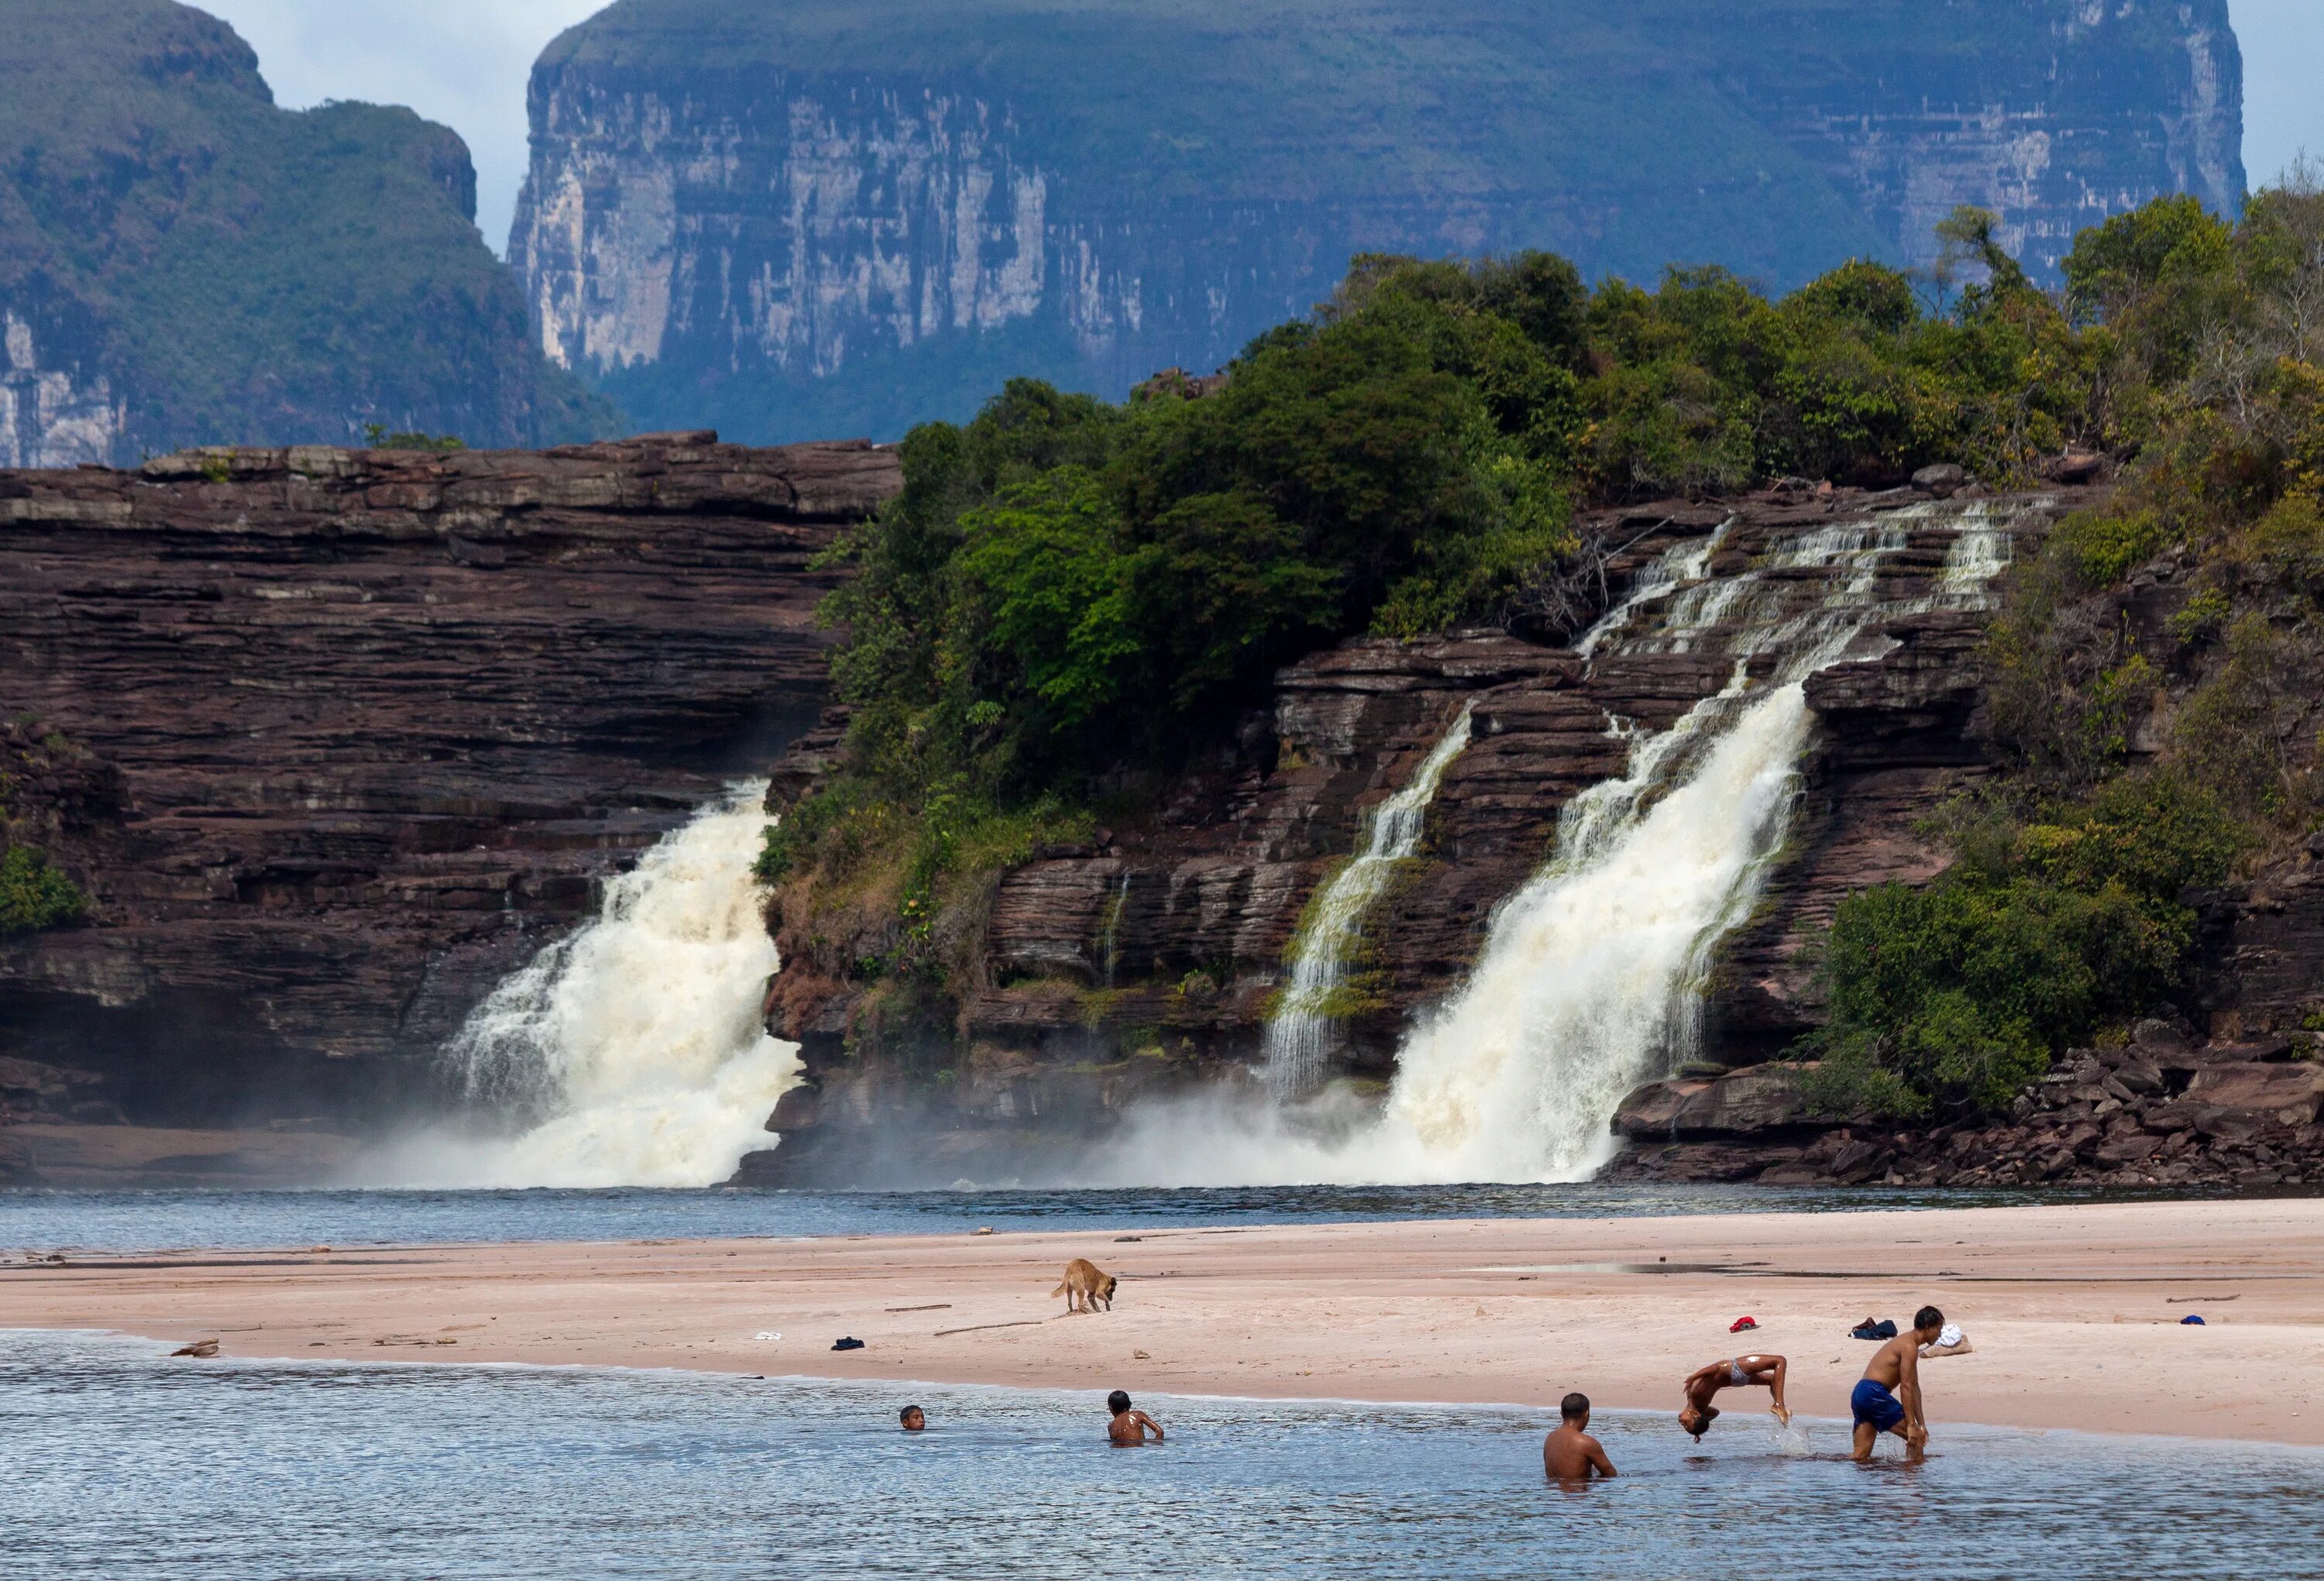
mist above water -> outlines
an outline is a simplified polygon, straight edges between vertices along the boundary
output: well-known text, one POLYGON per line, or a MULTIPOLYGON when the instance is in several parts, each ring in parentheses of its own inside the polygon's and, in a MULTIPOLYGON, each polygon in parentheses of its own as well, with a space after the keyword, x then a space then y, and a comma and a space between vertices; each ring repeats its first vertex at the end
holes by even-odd
POLYGON ((777 1098, 799 1077, 796 1046, 766 1035, 759 1016, 767 981, 779 964, 752 869, 766 824, 762 784, 742 784, 644 853, 634 869, 607 883, 598 916, 512 974, 474 1012, 445 1053, 478 1113, 505 1128, 486 1135, 438 1131, 405 1140, 370 1163, 364 1183, 440 1187, 701 1187, 726 1180, 744 1152, 772 1144, 763 1126, 777 1098))

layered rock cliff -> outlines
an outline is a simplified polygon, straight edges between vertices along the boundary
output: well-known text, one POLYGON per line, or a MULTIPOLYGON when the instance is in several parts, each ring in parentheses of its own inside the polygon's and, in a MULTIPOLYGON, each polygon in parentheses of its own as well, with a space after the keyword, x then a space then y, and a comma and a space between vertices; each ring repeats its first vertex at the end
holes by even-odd
POLYGON ((822 703, 827 640, 814 609, 833 578, 808 560, 899 486, 893 454, 858 444, 747 451, 704 432, 526 454, 425 455, 312 447, 176 454, 140 470, 0 473, 0 711, 34 722, 9 763, 23 837, 47 849, 90 897, 83 924, 0 938, 0 1055, 67 1071, 23 1083, 43 1104, 107 1106, 134 1120, 176 1125, 248 1117, 379 1122, 429 1092, 429 1053, 498 979, 592 907, 594 887, 731 778, 760 773, 822 703))
MULTIPOLYGON (((1141 827, 1103 832, 1092 849, 1052 851, 1006 874, 992 896, 975 991, 961 1007, 957 1036, 938 1052, 860 1021, 851 983, 803 964, 831 951, 792 937, 770 1005, 770 1030, 802 1042, 811 1078, 772 1117, 784 1144, 750 1164, 754 1179, 813 1179, 825 1165, 884 1179, 945 1180, 981 1169, 1038 1170, 1042 1144, 1100 1132, 1139 1098, 1191 1089, 1255 1063, 1285 977, 1286 951, 1314 895, 1356 844, 1362 814, 1402 785, 1464 707, 1471 732, 1427 806, 1425 837, 1363 928, 1332 1068, 1362 1086, 1386 1080, 1407 1030, 1470 975, 1494 911, 1543 866, 1575 795, 1623 772, 1633 731, 1663 731, 1734 677, 1715 622, 1687 643, 1589 656, 1488 630, 1408 643, 1357 639, 1283 670, 1271 714, 1249 721, 1232 753, 1192 773, 1141 827)), ((1880 562, 1887 619, 1875 657, 1820 670, 1807 684, 1817 726, 1786 840, 1749 918, 1723 941, 1709 988, 1701 1052, 1734 1065, 1763 1061, 1821 1020, 1811 945, 1849 891, 1888 879, 1925 880, 1948 859, 1919 825, 1946 796, 1987 768, 1977 731, 1981 615, 1927 606, 1954 529, 1893 515, 1928 496, 1824 489, 1708 504, 1665 501, 1591 521, 1591 536, 1617 547, 1603 592, 1618 602, 1674 547, 1704 546, 1707 592, 1756 564, 1773 577, 1798 575, 1770 546, 1825 527, 1845 535, 1886 520, 1903 538, 1880 562)), ((2093 492, 2074 486, 1994 504, 2011 538, 2031 542, 2093 492)))
POLYGON ((1548 247, 1582 266, 1651 281, 1670 259, 1717 262, 1787 286, 1856 255, 1931 262, 1933 223, 1962 202, 1997 210, 2003 242, 2049 279, 2077 230, 2163 191, 2191 191, 2220 209, 2240 202, 2240 59, 2224 1, 1965 0, 1952 5, 1574 0, 1548 9, 1508 0, 1176 6, 991 0, 934 10, 835 1, 743 8, 701 0, 624 0, 553 43, 530 87, 533 163, 510 243, 541 348, 655 421, 711 421, 751 437, 867 431, 891 436, 926 417, 963 417, 1010 374, 1117 395, 1154 366, 1208 367, 1327 294, 1358 251, 1458 254, 1548 247))
POLYGON ((276 108, 250 47, 215 17, 170 0, 8 0, 0 6, 0 468, 129 463, 190 443, 361 442, 367 426, 458 435, 473 445, 537 444, 611 431, 612 411, 546 362, 530 341, 521 292, 475 228, 475 172, 459 137, 402 109, 339 102, 299 114, 276 108))

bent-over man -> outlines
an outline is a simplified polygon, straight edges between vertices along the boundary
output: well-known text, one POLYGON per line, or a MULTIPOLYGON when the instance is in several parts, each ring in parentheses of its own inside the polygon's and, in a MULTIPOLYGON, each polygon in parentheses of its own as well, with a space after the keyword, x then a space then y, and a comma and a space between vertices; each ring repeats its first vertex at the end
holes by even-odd
POLYGON ((1895 1432, 1907 1445, 1907 1459, 1921 1459, 1928 1436, 1917 1368, 1921 1347, 1936 1341, 1945 1323, 1941 1310, 1926 1305, 1916 1313, 1913 1328, 1882 1344, 1851 1396, 1853 1428, 1852 1459, 1868 1461, 1879 1434, 1895 1432))

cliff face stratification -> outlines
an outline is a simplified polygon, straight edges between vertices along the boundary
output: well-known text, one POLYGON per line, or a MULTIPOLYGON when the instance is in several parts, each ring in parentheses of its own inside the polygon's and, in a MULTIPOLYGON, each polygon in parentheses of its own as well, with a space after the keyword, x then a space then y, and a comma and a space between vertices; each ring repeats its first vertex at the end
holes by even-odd
POLYGON ((756 774, 817 712, 828 670, 814 608, 832 580, 807 560, 898 487, 894 455, 858 444, 747 451, 706 432, 534 453, 405 454, 316 447, 180 454, 127 471, 0 472, 0 704, 33 745, 7 758, 22 834, 45 847, 90 897, 84 924, 0 938, 0 1055, 94 1079, 85 1098, 152 1125, 309 1117, 374 1125, 429 1094, 429 1054, 501 977, 594 907, 594 888, 731 779, 756 774))
POLYGON ((540 444, 609 431, 613 414, 533 348, 520 290, 475 230, 474 167, 458 136, 403 109, 341 102, 295 114, 276 107, 250 47, 217 18, 170 0, 0 0, 0 468, 130 463, 194 443, 362 442, 366 427, 456 434, 474 446, 540 444))
MULTIPOLYGON (((1806 585, 1802 547, 1891 533, 1871 580, 1885 609, 1868 657, 1817 670, 1805 684, 1814 725, 1795 805, 1756 906, 1721 941, 1707 983, 1701 1052, 1738 1066, 1766 1060, 1823 1019, 1812 947, 1847 893, 1885 881, 1925 882, 1949 859, 1922 825, 1931 810, 1989 769, 1978 731, 1984 613, 1939 599, 1956 524, 1913 515, 1926 495, 1829 490, 1710 503, 1669 501, 1611 512, 1585 525, 1612 547, 1605 596, 1618 602, 1672 552, 1701 552, 1701 622, 1682 639, 1587 655, 1485 630, 1406 643, 1360 638, 1315 655, 1279 673, 1272 714, 1250 721, 1236 751, 1187 777, 1147 828, 1103 832, 1093 848, 1052 851, 1004 875, 991 900, 975 991, 961 1005, 957 1042, 939 1055, 862 1021, 853 984, 812 971, 813 942, 790 938, 770 1003, 770 1029, 801 1041, 812 1080, 774 1116, 784 1144, 752 1164, 759 1179, 814 1179, 825 1162, 847 1176, 942 1181, 981 1170, 1038 1170, 1043 1139, 1098 1134, 1140 1098, 1192 1089, 1259 1062, 1286 973, 1286 953, 1317 892, 1358 844, 1364 814, 1404 785, 1465 707, 1471 732, 1425 808, 1425 834, 1364 923, 1330 1056, 1330 1072, 1379 1083, 1395 1075, 1412 1028, 1471 978, 1497 909, 1545 867, 1576 795, 1624 774, 1638 734, 1662 731, 1735 681, 1729 641, 1755 614, 1742 579, 1806 585)), ((1985 503, 1999 533, 2026 547, 2097 492, 2081 485, 1985 503)))
POLYGON ((510 244, 541 348, 655 421, 712 421, 745 437, 900 430, 927 417, 963 417, 1012 373, 1116 395, 1157 365, 1215 366, 1261 329, 1306 312, 1362 250, 1464 255, 1535 246, 1650 282, 1670 259, 1717 262, 1787 286, 1858 254, 1929 262, 1934 222, 1962 202, 1996 209, 2004 243, 2050 278, 2077 230, 2167 190, 2229 208, 2241 200, 2240 60, 2224 0, 2096 5, 2080 0, 1738 4, 1375 0, 1151 6, 1122 1, 989 0, 941 8, 834 0, 744 8, 702 0, 624 0, 553 43, 531 81, 533 165, 510 244))

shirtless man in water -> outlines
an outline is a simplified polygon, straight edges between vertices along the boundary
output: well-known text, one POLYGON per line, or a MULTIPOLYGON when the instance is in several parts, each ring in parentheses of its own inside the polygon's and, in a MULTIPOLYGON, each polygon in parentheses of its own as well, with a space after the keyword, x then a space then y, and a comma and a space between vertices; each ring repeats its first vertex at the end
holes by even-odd
POLYGON ((1600 1441, 1587 1432, 1591 1406, 1587 1396, 1578 1392, 1567 1394, 1561 1403, 1561 1425, 1547 1435, 1544 1448, 1545 1472, 1551 1480, 1571 1484, 1593 1477, 1614 1478, 1617 1475, 1600 1441))
POLYGON ((1163 1429, 1143 1411, 1133 1409, 1130 1398, 1125 1391, 1115 1390, 1108 1398, 1108 1407, 1112 1415, 1109 1429, 1109 1439, 1113 1447, 1140 1447, 1145 1443, 1147 1431, 1150 1429, 1156 1442, 1165 1441, 1163 1429))
POLYGON ((1908 1461, 1921 1459, 1928 1437, 1917 1369, 1920 1347, 1935 1342, 1945 1325, 1941 1310, 1926 1305, 1916 1314, 1913 1328, 1881 1345, 1851 1396, 1853 1427, 1852 1459, 1868 1462, 1880 1433, 1893 1431, 1906 1442, 1908 1461))

